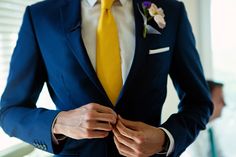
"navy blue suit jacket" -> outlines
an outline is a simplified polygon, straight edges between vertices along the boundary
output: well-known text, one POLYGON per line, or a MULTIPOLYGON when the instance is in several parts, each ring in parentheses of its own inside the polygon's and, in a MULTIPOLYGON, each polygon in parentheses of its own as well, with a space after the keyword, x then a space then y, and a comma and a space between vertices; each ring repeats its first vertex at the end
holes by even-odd
MULTIPOLYGON (((180 2, 173 0, 152 0, 158 6, 163 8, 167 25, 165 29, 159 30, 162 34, 160 35, 148 34, 146 38, 142 37, 143 29, 143 20, 140 13, 138 12, 137 5, 141 6, 142 0, 133 0, 136 32, 136 43, 135 54, 131 69, 123 87, 115 107, 111 103, 98 79, 86 52, 81 35, 81 17, 80 0, 49 0, 27 7, 19 34, 18 41, 11 60, 10 71, 6 88, 1 98, 0 123, 5 132, 12 136, 16 137, 47 151, 60 155, 68 156, 93 157, 114 157, 119 155, 112 139, 112 135, 104 139, 80 140, 76 140, 68 138, 64 143, 58 146, 54 145, 52 141, 51 126, 55 117, 60 111, 71 110, 92 102, 98 103, 112 108, 119 114, 127 119, 135 121, 141 121, 156 127, 164 127, 173 135, 175 142, 175 149, 171 156, 174 157, 179 156, 185 149, 195 138, 201 129, 204 129, 212 110, 212 105, 198 54, 195 47, 195 41, 184 5, 180 2), (167 78, 168 74, 170 75, 180 98, 179 108, 179 112, 170 116, 170 117, 164 124, 160 124, 160 120, 163 104, 165 100, 167 91, 167 78), (58 110, 49 110, 35 107, 36 102, 45 81, 52 99, 58 110), (169 46, 170 50, 164 53, 149 55, 149 50, 165 47, 169 46)), ((157 25, 153 20, 149 24, 158 29, 157 25)))

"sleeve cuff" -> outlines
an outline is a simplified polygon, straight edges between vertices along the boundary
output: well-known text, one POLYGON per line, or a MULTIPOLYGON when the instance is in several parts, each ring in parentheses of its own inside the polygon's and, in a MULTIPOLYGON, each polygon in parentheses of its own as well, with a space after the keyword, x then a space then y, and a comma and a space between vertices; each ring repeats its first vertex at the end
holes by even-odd
POLYGON ((170 143, 169 147, 167 152, 163 153, 156 153, 159 154, 166 154, 166 156, 168 156, 174 151, 174 147, 175 143, 174 139, 171 133, 166 129, 162 127, 159 128, 161 129, 165 132, 169 139, 170 143))

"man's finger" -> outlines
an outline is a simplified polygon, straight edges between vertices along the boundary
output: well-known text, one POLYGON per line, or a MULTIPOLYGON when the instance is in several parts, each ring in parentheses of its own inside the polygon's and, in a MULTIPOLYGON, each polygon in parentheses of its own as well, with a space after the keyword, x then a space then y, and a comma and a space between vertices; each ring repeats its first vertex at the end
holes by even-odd
POLYGON ((82 127, 89 130, 96 130, 107 131, 111 131, 113 128, 111 124, 110 123, 106 123, 94 121, 90 121, 86 123, 83 123, 81 127, 82 127))
POLYGON ((92 110, 96 110, 98 112, 104 113, 108 113, 113 114, 117 116, 117 115, 111 108, 95 103, 91 103, 85 106, 85 108, 92 110))
POLYGON ((88 139, 99 138, 104 138, 108 136, 109 134, 109 132, 105 131, 90 130, 84 129, 84 137, 88 139))
POLYGON ((85 120, 90 121, 90 120, 99 121, 110 123, 115 124, 117 120, 116 116, 112 114, 108 113, 101 113, 94 111, 89 111, 86 115, 85 120))
POLYGON ((126 156, 132 157, 133 156, 135 152, 133 150, 119 142, 117 138, 114 136, 114 141, 116 146, 118 150, 121 155, 126 156))
POLYGON ((136 135, 137 137, 137 132, 126 127, 120 122, 122 121, 118 121, 116 125, 116 127, 120 134, 130 139, 134 139, 135 137, 136 135))
POLYGON ((121 143, 126 146, 132 148, 130 149, 136 150, 136 144, 134 140, 133 142, 133 140, 126 137, 120 134, 118 130, 115 128, 113 130, 114 135, 119 142, 120 143, 121 143))

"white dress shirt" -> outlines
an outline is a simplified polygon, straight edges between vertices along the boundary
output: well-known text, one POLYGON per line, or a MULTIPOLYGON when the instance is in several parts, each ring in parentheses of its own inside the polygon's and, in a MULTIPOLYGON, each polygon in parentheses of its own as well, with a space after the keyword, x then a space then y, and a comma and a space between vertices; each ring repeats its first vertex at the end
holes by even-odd
MULTIPOLYGON (((135 50, 135 23, 133 9, 133 0, 116 0, 112 7, 112 13, 116 21, 118 32, 120 48, 122 75, 123 84, 128 76, 134 56, 135 50)), ((82 37, 90 60, 92 64, 94 69, 96 70, 96 33, 98 22, 100 15, 100 10, 101 0, 81 0, 82 18, 82 37)), ((169 138, 170 142, 170 146, 166 154, 167 156, 173 151, 174 147, 174 141, 173 137, 167 129, 160 128, 165 132, 169 138)))

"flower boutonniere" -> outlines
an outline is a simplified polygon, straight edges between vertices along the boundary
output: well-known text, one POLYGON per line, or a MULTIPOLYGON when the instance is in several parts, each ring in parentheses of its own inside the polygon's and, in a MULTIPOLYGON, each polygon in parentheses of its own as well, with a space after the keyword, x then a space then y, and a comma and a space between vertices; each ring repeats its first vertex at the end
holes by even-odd
POLYGON ((155 4, 150 2, 151 1, 145 1, 142 3, 142 7, 143 11, 142 12, 138 4, 138 9, 142 16, 144 21, 144 26, 143 37, 146 38, 147 33, 152 34, 161 34, 161 33, 150 25, 148 25, 148 21, 154 19, 157 24, 158 25, 160 29, 164 29, 166 25, 165 19, 165 15, 163 10, 162 8, 158 8, 155 4))

